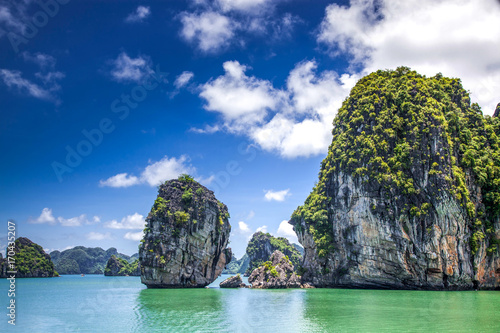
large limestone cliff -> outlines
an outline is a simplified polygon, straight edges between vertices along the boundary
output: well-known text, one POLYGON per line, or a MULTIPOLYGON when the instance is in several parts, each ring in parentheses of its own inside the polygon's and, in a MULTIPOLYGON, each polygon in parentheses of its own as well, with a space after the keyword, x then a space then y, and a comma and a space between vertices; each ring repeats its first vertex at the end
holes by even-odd
POLYGON ((360 80, 353 89, 334 120, 333 139, 328 155, 322 163, 318 182, 305 203, 294 212, 291 222, 305 251, 303 262, 303 282, 309 282, 316 286, 328 287, 459 290, 478 288, 491 289, 500 287, 500 259, 498 247, 500 243, 500 118, 484 117, 478 105, 470 103, 468 93, 462 88, 460 80, 444 78, 440 74, 429 79, 405 68, 399 68, 395 71, 377 71, 360 80))
POLYGON ((160 186, 158 196, 153 207, 147 218, 144 238, 141 242, 139 253, 141 270, 141 281, 150 288, 174 288, 205 287, 216 279, 221 273, 225 266, 231 259, 231 249, 227 248, 231 227, 228 220, 229 214, 226 206, 215 198, 214 193, 198 183, 185 174, 177 180, 168 181, 160 186))

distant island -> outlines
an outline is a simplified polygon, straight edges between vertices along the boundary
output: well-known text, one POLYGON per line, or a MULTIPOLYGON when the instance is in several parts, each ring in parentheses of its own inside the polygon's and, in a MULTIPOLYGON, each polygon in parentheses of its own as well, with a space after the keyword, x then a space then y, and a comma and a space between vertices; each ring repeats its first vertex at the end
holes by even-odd
POLYGON ((56 270, 61 274, 67 275, 74 274, 104 274, 104 271, 109 259, 113 256, 123 259, 130 263, 138 259, 138 253, 130 256, 124 254, 118 253, 117 249, 113 247, 105 250, 99 247, 93 248, 89 248, 82 246, 76 246, 76 247, 62 251, 54 251, 49 254, 54 263, 56 270))

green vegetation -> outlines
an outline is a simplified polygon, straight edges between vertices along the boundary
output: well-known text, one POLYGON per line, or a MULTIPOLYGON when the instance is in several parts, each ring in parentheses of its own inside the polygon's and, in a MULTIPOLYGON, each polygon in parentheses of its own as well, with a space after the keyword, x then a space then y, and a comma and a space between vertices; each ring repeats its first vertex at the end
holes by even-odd
POLYGON ((193 193, 192 188, 188 188, 183 194, 182 196, 182 200, 184 204, 190 204, 193 198, 193 193))
POLYGON ((104 271, 104 275, 109 276, 137 276, 141 274, 138 267, 140 261, 137 259, 132 262, 129 262, 121 258, 117 257, 113 255, 108 261, 106 267, 104 271))
MULTIPOLYGON (((324 258, 335 251, 328 208, 336 198, 327 195, 327 184, 341 172, 350 174, 354 180, 368 187, 382 189, 381 195, 388 199, 392 198, 398 207, 405 207, 401 213, 412 219, 423 220, 431 211, 429 196, 421 192, 420 177, 428 176, 432 195, 436 197, 447 192, 457 199, 469 218, 472 231, 471 248, 474 254, 483 240, 488 239, 489 253, 497 249, 493 220, 500 215, 500 119, 483 115, 479 106, 471 103, 468 92, 464 90, 459 79, 446 78, 439 74, 431 78, 420 75, 404 66, 392 71, 378 71, 361 79, 351 91, 350 96, 344 102, 333 122, 333 140, 326 157, 322 162, 318 182, 304 204, 296 209, 292 216, 297 232, 301 232, 304 224, 316 242, 319 257, 324 258), (483 199, 480 203, 468 190, 469 177, 480 186, 483 199), (433 147, 436 137, 440 146, 433 147), (474 223, 478 219, 481 223, 474 223)), ((390 213, 386 207, 372 206, 373 213, 390 213)))
POLYGON ((117 252, 116 248, 111 248, 107 250, 98 247, 96 248, 89 248, 81 246, 77 246, 77 247, 60 252, 61 251, 54 251, 50 253, 50 255, 57 271, 61 274, 103 274, 105 268, 109 259, 113 255, 130 262, 136 259, 138 255, 136 254, 131 257, 117 252))
MULTIPOLYGON (((19 238, 15 240, 15 255, 13 256, 17 272, 16 277, 49 277, 58 276, 53 263, 48 254, 46 254, 41 246, 32 242, 26 238, 19 238)), ((2 273, 2 266, 7 264, 7 260, 0 260, 0 273, 2 273)), ((6 269, 7 272, 10 269, 6 269)))
POLYGON ((245 274, 250 274, 254 269, 263 265, 270 257, 275 250, 281 251, 284 255, 288 257, 294 267, 298 267, 302 259, 301 253, 299 251, 294 245, 290 244, 286 238, 273 236, 268 233, 257 232, 252 237, 247 246, 246 253, 251 259, 245 274), (266 243, 269 243, 271 251, 270 253, 266 253, 266 243))
POLYGON ((178 178, 179 181, 190 183, 195 182, 194 178, 191 176, 187 174, 181 174, 178 178))

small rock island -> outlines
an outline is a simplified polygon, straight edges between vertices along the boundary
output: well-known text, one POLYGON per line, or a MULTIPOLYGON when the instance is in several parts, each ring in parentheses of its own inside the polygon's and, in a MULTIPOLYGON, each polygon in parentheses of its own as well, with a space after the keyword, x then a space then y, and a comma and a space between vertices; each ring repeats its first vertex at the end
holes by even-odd
POLYGON ((182 175, 176 180, 170 180, 159 186, 157 198, 146 220, 146 226, 139 250, 139 258, 141 273, 141 281, 149 288, 202 288, 213 282, 220 275, 226 264, 230 262, 232 254, 231 249, 227 248, 231 227, 229 223, 229 214, 226 205, 216 199, 213 192, 200 184, 188 175, 182 175))
MULTIPOLYGON (((45 252, 41 246, 24 237, 20 237, 15 240, 14 254, 13 256, 16 273, 16 278, 27 278, 50 277, 55 277, 60 275, 55 270, 54 265, 49 255, 45 252)), ((2 258, 0 254, 0 278, 5 278, 9 276, 7 272, 11 270, 9 266, 8 258, 2 258)))
POLYGON ((253 270, 248 280, 252 284, 252 288, 261 289, 272 289, 295 288, 301 288, 301 279, 294 271, 294 267, 288 256, 285 256, 281 251, 277 250, 272 253, 269 261, 267 261, 261 266, 253 270))

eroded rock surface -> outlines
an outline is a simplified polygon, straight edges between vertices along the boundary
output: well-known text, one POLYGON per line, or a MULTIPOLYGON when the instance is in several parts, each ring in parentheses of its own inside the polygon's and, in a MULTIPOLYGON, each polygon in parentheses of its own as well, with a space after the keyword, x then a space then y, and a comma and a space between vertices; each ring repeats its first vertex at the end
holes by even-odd
POLYGON ((150 288, 175 288, 204 287, 211 283, 219 276, 226 265, 231 259, 231 249, 227 248, 231 227, 228 220, 229 214, 226 206, 215 198, 214 193, 198 183, 188 176, 184 175, 177 180, 170 180, 160 186, 158 196, 153 207, 146 220, 145 235, 139 250, 141 270, 141 281, 150 288))
POLYGON ((327 287, 454 290, 500 288, 500 262, 499 258, 500 230, 499 214, 500 210, 500 118, 484 117, 479 107, 471 103, 468 93, 462 88, 460 80, 445 78, 439 75, 429 79, 405 68, 399 68, 395 71, 378 71, 360 80, 353 89, 334 120, 333 140, 327 156, 322 164, 318 183, 304 204, 295 211, 291 221, 305 252, 303 263, 303 280, 316 286, 327 287))
POLYGON ((261 266, 253 270, 248 280, 251 284, 252 288, 263 289, 272 289, 295 288, 301 288, 301 281, 294 271, 294 267, 288 257, 281 252, 277 250, 271 255, 270 260, 266 262, 261 266))
POLYGON ((245 288, 246 286, 243 282, 241 277, 240 274, 236 274, 238 275, 232 276, 226 279, 219 284, 220 288, 245 288))

